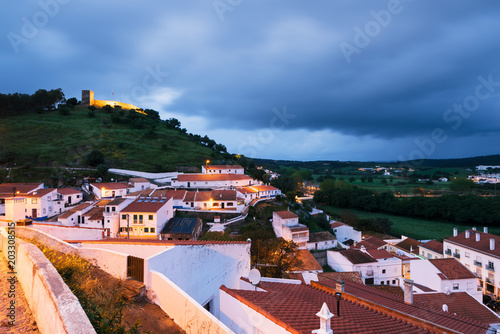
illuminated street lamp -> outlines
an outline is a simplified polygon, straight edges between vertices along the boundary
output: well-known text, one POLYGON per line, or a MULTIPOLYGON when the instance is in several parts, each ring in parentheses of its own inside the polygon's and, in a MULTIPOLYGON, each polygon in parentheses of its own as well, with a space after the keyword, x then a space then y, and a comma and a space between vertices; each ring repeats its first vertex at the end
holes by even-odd
POLYGON ((206 160, 206 164, 207 166, 210 162, 210 160, 206 160))

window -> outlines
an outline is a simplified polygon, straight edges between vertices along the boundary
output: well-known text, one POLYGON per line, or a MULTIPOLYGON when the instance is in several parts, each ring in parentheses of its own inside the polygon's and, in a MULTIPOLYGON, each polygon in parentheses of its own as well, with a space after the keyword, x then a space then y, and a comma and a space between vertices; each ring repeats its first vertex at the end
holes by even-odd
POLYGON ((213 203, 214 208, 215 207, 218 207, 219 205, 219 203, 213 203))
POLYGON ((384 285, 384 281, 381 281, 381 285, 384 285))
POLYGON ((431 259, 432 259, 432 254, 430 253, 428 253, 428 258, 431 259))
POLYGON ((36 198, 32 198, 31 203, 33 204, 37 204, 37 199, 36 198))
POLYGON ((396 284, 396 280, 392 280, 392 284, 395 285, 396 284))
POLYGON ((150 232, 153 233, 155 233, 155 228, 151 227, 153 228, 150 228, 150 232))
POLYGON ((233 203, 232 202, 228 202, 227 204, 228 208, 229 206, 233 206, 233 203))
POLYGON ((386 273, 386 269, 382 269, 382 274, 385 274, 386 273))
POLYGON ((465 252, 465 256, 466 258, 470 258, 470 253, 469 252, 465 252))
POLYGON ((137 215, 133 215, 133 219, 136 220, 137 220, 137 215))
POLYGON ((46 212, 46 208, 43 208, 43 214, 47 213, 46 212))
POLYGON ((454 283, 453 286, 453 290, 459 290, 459 283, 454 283))
POLYGON ((48 198, 48 201, 51 201, 51 196, 48 196, 47 200, 48 198))
POLYGON ((147 227, 145 227, 144 230, 145 233, 149 233, 149 228, 147 227))
POLYGON ((113 212, 117 211, 116 210, 116 207, 112 207, 111 210, 113 212))
POLYGON ((122 214, 122 220, 126 220, 127 219, 127 215, 126 214, 122 214))
POLYGON ((106 212, 110 212, 110 207, 106 207, 106 212))
POLYGON ((149 215, 148 218, 149 220, 153 220, 153 215, 149 215))

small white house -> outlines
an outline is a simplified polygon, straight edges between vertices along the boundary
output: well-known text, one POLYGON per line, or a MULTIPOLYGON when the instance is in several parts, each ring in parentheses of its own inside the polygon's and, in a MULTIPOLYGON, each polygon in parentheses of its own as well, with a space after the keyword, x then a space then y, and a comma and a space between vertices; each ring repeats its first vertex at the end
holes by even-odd
POLYGON ((272 223, 274 231, 277 237, 282 237, 283 239, 295 242, 299 247, 299 249, 307 249, 307 243, 309 240, 309 230, 306 225, 299 224, 299 217, 291 211, 274 211, 273 214, 273 221, 272 223))
POLYGON ((61 213, 64 207, 64 202, 60 196, 55 188, 45 188, 43 189, 39 189, 31 193, 25 197, 25 214, 27 218, 38 220, 43 220, 47 218, 55 215, 61 213))
POLYGON ((326 231, 321 232, 310 233, 309 236, 309 240, 307 244, 307 248, 310 250, 324 250, 333 248, 337 246, 337 240, 331 233, 326 231))
POLYGON ((77 204, 83 200, 83 196, 81 191, 70 188, 58 188, 57 191, 64 201, 65 205, 69 206, 77 204))
POLYGON ((443 243, 439 242, 435 240, 431 240, 419 246, 419 255, 426 258, 431 259, 442 258, 444 257, 443 252, 443 243))
POLYGON ((238 165, 203 165, 202 168, 202 173, 205 174, 238 174, 243 175, 244 173, 244 169, 242 166, 238 165))
POLYGON ((457 292, 462 291, 467 292, 480 302, 482 301, 482 290, 479 286, 479 280, 473 273, 462 264, 454 258, 443 258, 441 259, 433 259, 418 261, 411 261, 411 278, 414 282, 425 286, 439 292, 457 292))
POLYGON ((111 198, 124 196, 130 191, 128 191, 131 187, 129 184, 121 182, 109 182, 105 183, 90 183, 90 190, 94 193, 96 197, 100 199, 105 198, 111 198))
POLYGON ((63 214, 58 217, 58 222, 59 222, 64 226, 79 226, 79 224, 81 224, 82 219, 82 215, 87 212, 92 208, 93 208, 93 204, 89 202, 84 202, 86 203, 82 203, 75 207, 63 213, 63 214))
POLYGON ((172 218, 174 214, 172 198, 158 197, 140 197, 128 205, 120 213, 121 217, 120 222, 120 234, 127 234, 127 227, 129 233, 134 236, 157 237, 165 223, 172 218))
POLYGON ((355 230, 352 226, 346 224, 338 221, 332 221, 330 224, 333 231, 338 241, 338 242, 343 243, 348 240, 352 240, 355 242, 360 242, 362 239, 362 235, 361 231, 359 231, 355 230))
POLYGON ((131 186, 129 190, 129 192, 139 191, 148 189, 152 188, 152 186, 150 182, 147 179, 143 178, 130 178, 129 181, 129 185, 131 186))

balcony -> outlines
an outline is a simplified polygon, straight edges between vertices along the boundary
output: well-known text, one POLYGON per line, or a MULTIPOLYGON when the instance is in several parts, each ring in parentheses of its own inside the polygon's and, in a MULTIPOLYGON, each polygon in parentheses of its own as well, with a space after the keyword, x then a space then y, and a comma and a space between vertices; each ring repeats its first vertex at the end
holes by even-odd
POLYGON ((474 260, 474 265, 479 266, 477 267, 482 267, 482 262, 481 262, 474 260))
POLYGON ((485 268, 486 269, 493 272, 496 271, 494 269, 494 265, 486 265, 485 268))
POLYGON ((486 279, 485 277, 486 282, 492 284, 493 284, 494 280, 495 279, 491 278, 487 277, 486 279))
POLYGON ((451 255, 452 253, 451 254, 451 249, 447 249, 445 252, 445 255, 451 255))
POLYGON ((453 253, 453 257, 458 258, 456 259, 460 259, 460 254, 458 253, 453 253))
POLYGON ((372 270, 367 270, 366 275, 369 276, 374 276, 374 271, 372 270))

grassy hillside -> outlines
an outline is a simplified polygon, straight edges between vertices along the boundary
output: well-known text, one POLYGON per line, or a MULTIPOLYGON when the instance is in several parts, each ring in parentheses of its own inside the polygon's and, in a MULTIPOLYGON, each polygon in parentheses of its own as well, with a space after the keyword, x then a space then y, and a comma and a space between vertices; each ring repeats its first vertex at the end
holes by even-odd
POLYGON ((3 156, 3 142, 5 138, 6 161, 17 166, 27 163, 31 163, 37 166, 46 166, 57 167, 61 166, 80 167, 85 166, 85 157, 93 150, 100 150, 105 155, 105 163, 112 167, 132 169, 146 171, 171 171, 180 165, 192 165, 199 166, 204 163, 206 159, 215 160, 223 158, 222 154, 192 140, 185 134, 176 129, 170 129, 162 122, 138 124, 125 124, 116 119, 119 111, 107 112, 100 109, 96 110, 94 117, 89 117, 89 109, 77 105, 68 115, 63 115, 58 111, 51 111, 40 114, 36 113, 30 113, 14 116, 3 116, 0 123, 0 149, 3 156))

